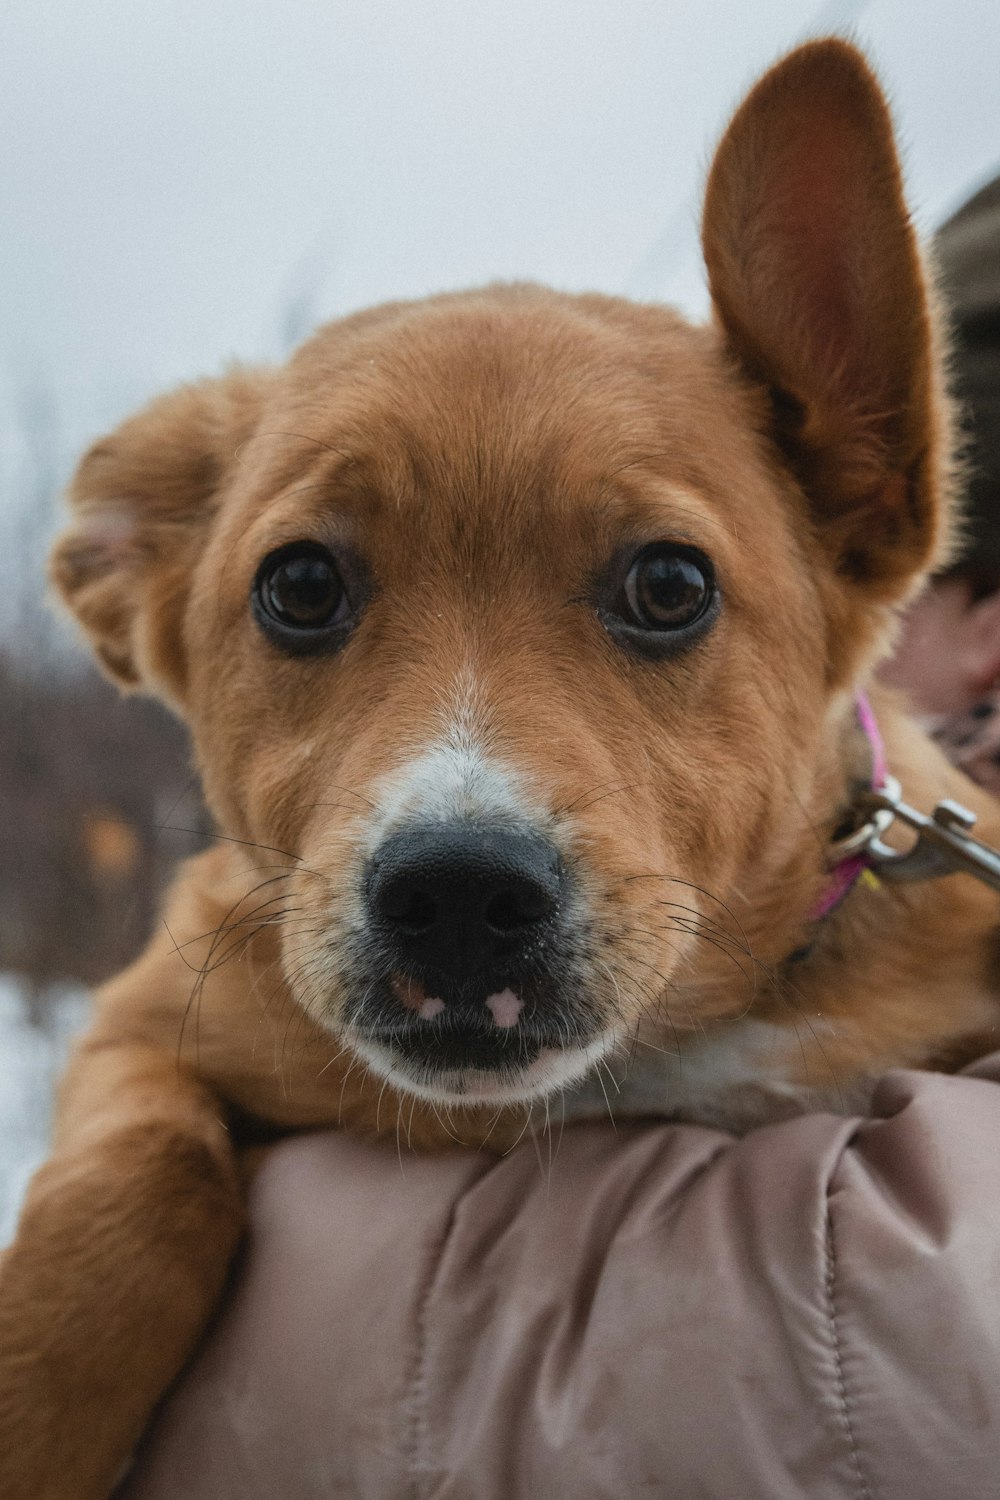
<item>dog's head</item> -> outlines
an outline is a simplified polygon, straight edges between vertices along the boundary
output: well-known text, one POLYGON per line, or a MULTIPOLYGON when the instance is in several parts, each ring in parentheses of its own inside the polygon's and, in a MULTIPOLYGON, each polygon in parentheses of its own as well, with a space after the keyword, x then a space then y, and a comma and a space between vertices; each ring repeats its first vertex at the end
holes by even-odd
POLYGON ((284 967, 294 997, 386 1076, 439 1099, 528 1098, 577 1075, 657 1009, 677 1028, 741 1008, 745 996, 728 969, 737 918, 765 955, 792 940, 822 878, 822 838, 844 789, 840 749, 854 689, 884 645, 894 610, 941 552, 947 435, 926 286, 904 204, 887 110, 865 62, 845 43, 803 47, 765 76, 734 118, 710 171, 702 233, 717 321, 697 329, 662 308, 514 286, 383 307, 324 328, 282 370, 232 374, 162 398, 88 453, 73 484, 74 526, 56 548, 53 577, 114 677, 165 696, 190 722, 209 799, 227 835, 295 855, 285 904, 284 967))

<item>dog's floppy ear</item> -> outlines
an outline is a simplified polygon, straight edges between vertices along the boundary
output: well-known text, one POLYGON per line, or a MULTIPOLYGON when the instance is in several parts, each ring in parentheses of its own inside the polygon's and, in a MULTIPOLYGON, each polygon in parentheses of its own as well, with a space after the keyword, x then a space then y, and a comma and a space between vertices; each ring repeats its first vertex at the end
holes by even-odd
POLYGON ((846 42, 830 39, 801 46, 767 73, 741 105, 720 145, 707 183, 702 242, 715 311, 742 366, 770 392, 774 435, 811 504, 815 525, 841 576, 863 587, 868 597, 887 602, 903 597, 918 574, 938 559, 943 543, 947 455, 947 409, 939 383, 935 328, 925 275, 904 200, 890 116, 878 83, 860 53, 846 42))
POLYGON ((184 698, 185 665, 181 635, 188 580, 240 446, 255 428, 270 375, 263 371, 235 370, 220 378, 188 385, 157 400, 92 447, 82 459, 68 492, 74 520, 55 545, 49 570, 57 590, 83 626, 105 671, 124 688, 143 687, 178 705, 184 698))

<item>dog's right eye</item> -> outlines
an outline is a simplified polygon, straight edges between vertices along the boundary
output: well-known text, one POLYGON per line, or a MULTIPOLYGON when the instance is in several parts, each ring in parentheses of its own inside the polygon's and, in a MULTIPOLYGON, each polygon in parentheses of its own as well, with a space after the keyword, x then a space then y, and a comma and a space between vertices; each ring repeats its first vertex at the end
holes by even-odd
POLYGON ((695 644, 713 625, 720 609, 720 594, 711 560, 698 548, 683 542, 656 542, 631 555, 621 553, 604 581, 603 596, 596 599, 598 614, 608 632, 625 648, 655 660, 673 656, 695 644))
POLYGON ((332 630, 347 623, 350 617, 350 607, 341 574, 331 554, 318 543, 291 543, 268 555, 258 569, 253 591, 253 608, 258 621, 267 632, 292 649, 309 649, 332 630))

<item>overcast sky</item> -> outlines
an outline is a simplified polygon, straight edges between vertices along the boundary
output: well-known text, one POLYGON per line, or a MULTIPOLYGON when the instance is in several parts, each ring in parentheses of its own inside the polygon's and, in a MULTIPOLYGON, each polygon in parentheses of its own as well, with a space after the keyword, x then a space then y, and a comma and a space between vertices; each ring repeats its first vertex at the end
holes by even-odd
POLYGON ((917 0, 832 0, 816 6, 781 0, 282 0, 8 0, 0 12, 0 224, 0 507, 17 500, 16 457, 26 405, 48 399, 57 414, 60 451, 77 445, 158 389, 239 358, 274 358, 291 328, 389 297, 511 276, 675 300, 697 313, 703 303, 696 248, 696 199, 710 146, 744 87, 777 54, 805 34, 848 24, 877 61, 895 103, 918 220, 930 227, 1000 162, 1000 9, 994 0, 955 0, 947 9, 917 0))

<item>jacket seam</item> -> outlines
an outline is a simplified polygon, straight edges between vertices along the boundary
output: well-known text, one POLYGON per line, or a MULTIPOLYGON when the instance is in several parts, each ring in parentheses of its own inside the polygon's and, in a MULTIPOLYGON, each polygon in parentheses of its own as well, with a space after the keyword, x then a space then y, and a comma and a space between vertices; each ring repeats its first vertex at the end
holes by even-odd
POLYGON ((844 1356, 845 1351, 836 1291, 837 1259, 831 1199, 828 1191, 826 1203, 825 1234, 825 1275, 824 1279, 825 1311, 830 1334, 835 1378, 835 1394, 841 1428, 846 1439, 849 1457, 859 1500, 876 1500, 875 1492, 866 1473, 851 1408, 844 1356))
POLYGON ((405 1473, 408 1480, 407 1489, 413 1500, 421 1500, 428 1494, 427 1477, 431 1470, 429 1454, 429 1424, 427 1419, 426 1402, 430 1366, 428 1344, 431 1309, 447 1250, 452 1237, 461 1204, 471 1187, 476 1187, 493 1169, 494 1163, 490 1164, 452 1200, 447 1217, 428 1254, 426 1280, 416 1313, 414 1347, 406 1404, 408 1409, 407 1438, 404 1448, 405 1473))

